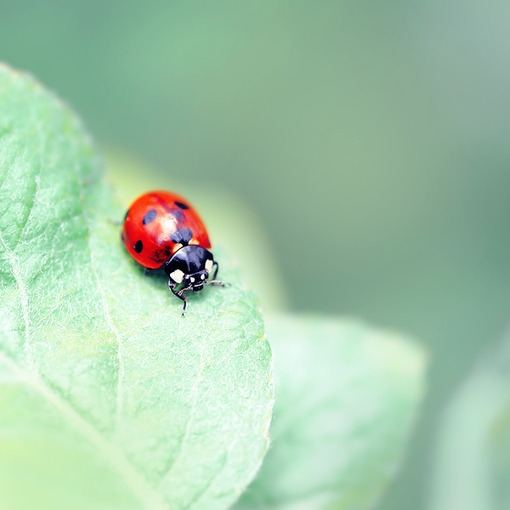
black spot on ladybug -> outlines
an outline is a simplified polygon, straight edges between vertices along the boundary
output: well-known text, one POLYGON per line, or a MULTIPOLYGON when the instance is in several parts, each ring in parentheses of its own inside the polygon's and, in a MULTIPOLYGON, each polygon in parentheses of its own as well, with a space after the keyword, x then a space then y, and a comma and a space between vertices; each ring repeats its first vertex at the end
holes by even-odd
POLYGON ((177 209, 171 209, 170 212, 171 216, 172 214, 178 222, 183 222, 185 218, 183 213, 181 210, 177 209))
POLYGON ((143 244, 141 240, 139 240, 135 243, 134 248, 134 249, 136 253, 140 253, 143 249, 143 244))
POLYGON ((192 238, 193 237, 192 232, 189 228, 183 228, 176 230, 170 237, 171 240, 176 243, 180 244, 187 245, 192 238))
POLYGON ((188 205, 185 204, 181 202, 177 201, 174 201, 175 205, 181 209, 185 210, 189 208, 188 205))
POLYGON ((157 215, 157 211, 154 209, 150 209, 144 216, 142 221, 143 225, 149 224, 150 223, 155 219, 157 215))

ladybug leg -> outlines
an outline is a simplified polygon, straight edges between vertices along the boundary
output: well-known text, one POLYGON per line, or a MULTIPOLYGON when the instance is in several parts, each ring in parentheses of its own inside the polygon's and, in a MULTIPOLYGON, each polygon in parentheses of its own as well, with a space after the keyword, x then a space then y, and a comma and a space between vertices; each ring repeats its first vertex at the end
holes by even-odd
POLYGON ((183 294, 185 291, 190 290, 192 289, 192 285, 188 287, 184 288, 179 291, 176 293, 175 294, 177 297, 183 301, 183 307, 182 311, 181 316, 185 317, 185 313, 187 306, 187 300, 185 296, 183 294))
POLYGON ((183 301, 183 307, 181 315, 183 317, 185 316, 185 312, 187 307, 187 300, 184 295, 174 294, 183 301))
POLYGON ((226 285, 225 283, 219 280, 211 280, 206 282, 206 283, 209 284, 216 286, 220 286, 225 287, 226 285))
POLYGON ((206 282, 207 284, 211 284, 217 286, 225 286, 225 284, 221 281, 216 279, 219 267, 218 263, 215 261, 213 265, 214 270, 213 273, 212 279, 206 282))
POLYGON ((187 299, 183 294, 186 290, 191 290, 192 288, 191 286, 184 288, 180 290, 175 290, 176 284, 171 282, 169 282, 169 288, 175 296, 182 300, 183 302, 182 316, 184 317, 187 306, 187 299))

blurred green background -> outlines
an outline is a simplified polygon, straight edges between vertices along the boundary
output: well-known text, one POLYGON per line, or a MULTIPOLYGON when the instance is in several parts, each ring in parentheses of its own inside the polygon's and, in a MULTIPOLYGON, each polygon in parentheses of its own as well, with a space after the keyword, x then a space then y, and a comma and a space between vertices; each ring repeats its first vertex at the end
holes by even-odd
POLYGON ((409 2, 273 1, 240 2, 112 1, 0 0, 0 60, 32 73, 72 105, 97 140, 106 147, 126 148, 136 157, 203 192, 220 188, 238 198, 258 219, 269 241, 259 249, 274 254, 292 310, 361 316, 378 325, 404 330, 426 342, 431 352, 430 391, 401 474, 386 495, 380 509, 425 509, 437 420, 449 397, 483 350, 498 339, 508 322, 510 297, 510 143, 510 3, 467 0, 409 2))

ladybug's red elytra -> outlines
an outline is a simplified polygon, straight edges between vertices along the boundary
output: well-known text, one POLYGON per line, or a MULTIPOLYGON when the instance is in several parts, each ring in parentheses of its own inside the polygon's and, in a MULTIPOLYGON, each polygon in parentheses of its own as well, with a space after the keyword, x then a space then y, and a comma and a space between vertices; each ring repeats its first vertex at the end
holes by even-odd
POLYGON ((152 191, 139 196, 127 210, 123 224, 121 239, 126 249, 136 262, 148 269, 163 269, 169 278, 169 288, 183 303, 182 315, 186 312, 187 302, 184 292, 190 290, 195 292, 203 289, 205 284, 224 286, 221 281, 216 280, 218 265, 210 251, 211 245, 206 229, 199 215, 187 200, 175 193, 164 191, 152 191), (212 280, 208 279, 212 272, 212 280))

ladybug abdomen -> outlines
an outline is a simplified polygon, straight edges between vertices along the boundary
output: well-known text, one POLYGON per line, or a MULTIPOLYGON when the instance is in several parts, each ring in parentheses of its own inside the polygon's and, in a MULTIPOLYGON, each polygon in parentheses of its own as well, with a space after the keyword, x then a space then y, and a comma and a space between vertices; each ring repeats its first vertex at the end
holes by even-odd
POLYGON ((193 207, 182 197, 173 193, 161 191, 157 191, 144 194, 133 202, 129 208, 124 221, 122 233, 122 241, 127 250, 136 261, 143 266, 150 269, 160 268, 175 252, 185 245, 198 245, 207 249, 211 247, 206 229, 201 219, 193 207))

